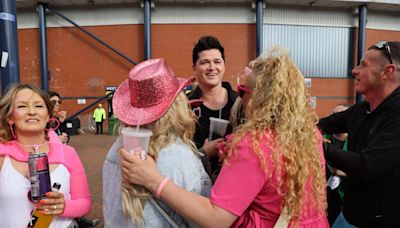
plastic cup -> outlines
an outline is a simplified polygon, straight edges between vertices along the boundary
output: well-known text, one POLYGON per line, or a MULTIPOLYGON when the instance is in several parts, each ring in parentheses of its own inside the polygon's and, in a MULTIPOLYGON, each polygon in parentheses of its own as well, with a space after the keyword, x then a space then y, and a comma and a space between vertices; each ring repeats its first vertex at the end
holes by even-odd
POLYGON ((145 159, 148 151, 150 137, 153 135, 152 131, 147 129, 139 129, 128 127, 124 127, 121 132, 123 137, 123 148, 128 151, 131 152, 137 151, 138 149, 142 149, 142 151, 140 155, 141 159, 145 159))
POLYGON ((209 136, 208 140, 211 141, 215 139, 224 137, 229 123, 230 123, 228 120, 211 117, 210 116, 209 136))

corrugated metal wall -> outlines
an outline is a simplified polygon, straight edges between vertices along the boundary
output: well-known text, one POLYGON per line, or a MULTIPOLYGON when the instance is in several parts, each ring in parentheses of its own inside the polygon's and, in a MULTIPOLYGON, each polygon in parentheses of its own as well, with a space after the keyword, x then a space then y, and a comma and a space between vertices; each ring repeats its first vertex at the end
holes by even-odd
POLYGON ((349 27, 353 27, 355 19, 351 14, 350 10, 343 9, 329 8, 330 9, 312 7, 306 8, 293 8, 272 6, 266 8, 264 16, 264 21, 271 24, 279 24, 302 25, 307 25, 330 26, 349 27))
MULTIPOLYGON (((305 8, 296 8, 273 6, 267 5, 264 16, 264 30, 265 48, 278 44, 287 48, 303 73, 306 77, 330 77, 341 78, 348 77, 353 58, 350 53, 353 48, 349 45, 353 42, 351 31, 357 24, 358 18, 352 14, 351 10, 347 10, 331 8, 327 9, 311 7, 305 8)), ((226 6, 219 4, 158 4, 152 12, 152 24, 255 24, 255 12, 251 9, 250 4, 233 4, 226 6)), ((143 24, 143 9, 137 6, 130 6, 124 7, 97 8, 73 9, 59 10, 64 14, 82 26, 137 24, 143 24)), ((380 12, 369 12, 367 28, 391 30, 400 30, 400 16, 394 13, 380 12)), ((18 12, 18 28, 38 28, 37 16, 36 12, 18 12)), ((47 27, 58 27, 71 26, 69 23, 50 13, 47 17, 47 27)))
POLYGON ((370 11, 367 16, 368 19, 367 24, 367 28, 385 30, 389 30, 400 31, 400 12, 394 13, 388 12, 384 12, 370 11))
POLYGON ((289 50, 291 56, 302 72, 307 77, 312 77, 316 76, 321 77, 330 77, 341 78, 349 76, 349 61, 350 57, 349 52, 351 50, 350 45, 351 28, 332 27, 320 26, 307 26, 285 25, 280 25, 266 24, 264 28, 265 47, 268 48, 272 46, 279 45, 284 47, 289 50))
MULTIPOLYGON (((143 24, 143 9, 136 7, 111 7, 109 8, 77 9, 57 10, 81 26, 115 25, 132 24, 143 24)), ((17 13, 17 17, 18 29, 33 28, 38 28, 38 16, 36 12, 28 12, 25 11, 17 13)), ((72 25, 63 19, 53 14, 49 13, 46 17, 47 23, 47 27, 72 27, 72 25)))
POLYGON ((207 5, 194 4, 190 6, 179 6, 163 5, 157 6, 155 10, 152 13, 152 23, 159 24, 219 24, 224 23, 228 24, 245 23, 255 23, 255 12, 251 10, 250 4, 236 4, 229 6, 218 5, 211 7, 207 5))
MULTIPOLYGON (((251 10, 250 4, 233 4, 229 6, 207 4, 203 5, 198 4, 188 5, 169 5, 164 3, 156 6, 152 13, 152 23, 163 24, 209 24, 255 23, 255 11, 251 10)), ((357 26, 357 16, 353 16, 350 10, 337 9, 305 8, 288 8, 272 6, 267 6, 264 15, 264 22, 271 24, 310 25, 337 27, 352 27, 357 26)), ((143 24, 143 9, 137 6, 118 7, 101 8, 65 9, 59 11, 82 26, 86 26, 132 24, 143 24)), ((368 12, 368 21, 367 28, 391 30, 400 30, 400 14, 384 12, 374 12, 368 12)), ((38 28, 37 13, 32 11, 22 11, 17 13, 18 19, 18 29, 38 28)), ((72 26, 55 15, 49 14, 47 18, 48 27, 55 27, 72 26)))
MULTIPOLYGON (((232 6, 225 6, 217 5, 215 6, 195 4, 191 5, 172 5, 162 4, 156 6, 152 13, 152 23, 157 24, 217 24, 226 23, 230 24, 241 23, 255 23, 255 12, 251 10, 250 4, 235 4, 232 6)), ((143 24, 143 9, 139 7, 128 6, 123 7, 72 9, 64 9, 59 11, 77 23, 82 26, 112 25, 131 24, 143 24)), ((38 28, 37 12, 24 12, 18 12, 18 29, 31 28, 38 28)), ((57 16, 51 14, 47 16, 47 27, 71 27, 72 25, 57 16)))

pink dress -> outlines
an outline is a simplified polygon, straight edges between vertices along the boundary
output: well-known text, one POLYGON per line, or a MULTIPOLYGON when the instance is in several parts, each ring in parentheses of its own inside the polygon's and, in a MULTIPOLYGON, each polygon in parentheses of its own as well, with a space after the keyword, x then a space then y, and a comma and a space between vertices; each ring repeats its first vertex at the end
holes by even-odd
MULTIPOLYGON (((212 189, 211 196, 212 203, 238 216, 239 217, 231 227, 274 227, 275 224, 281 212, 280 206, 282 201, 282 196, 277 193, 276 187, 278 182, 270 156, 273 149, 269 145, 273 145, 270 141, 272 137, 266 137, 265 133, 260 146, 263 150, 266 161, 267 170, 272 170, 272 176, 270 179, 261 168, 259 160, 255 153, 252 152, 249 136, 245 137, 237 146, 237 153, 229 159, 228 164, 224 165, 212 189)), ((299 227, 308 228, 320 228, 329 227, 325 213, 319 215, 316 209, 303 202, 301 214, 299 222, 299 227)), ((306 186, 305 197, 311 197, 311 193, 310 180, 306 186)), ((319 140, 319 151, 324 165, 325 163, 321 140, 319 140)), ((326 171, 321 166, 321 173, 326 171)), ((288 225, 293 228, 293 223, 288 225)), ((319 132, 318 138, 321 139, 319 132)), ((325 189, 325 186, 320 187, 325 189)))

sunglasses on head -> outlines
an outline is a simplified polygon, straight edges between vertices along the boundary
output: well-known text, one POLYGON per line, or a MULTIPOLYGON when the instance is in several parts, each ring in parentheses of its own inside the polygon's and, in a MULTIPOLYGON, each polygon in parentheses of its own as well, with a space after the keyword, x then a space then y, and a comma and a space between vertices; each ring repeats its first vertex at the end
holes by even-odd
POLYGON ((387 55, 389 60, 390 64, 394 64, 393 63, 391 55, 391 50, 389 45, 387 41, 383 41, 379 42, 373 45, 380 50, 384 50, 386 55, 387 55))
POLYGON ((245 87, 244 85, 238 84, 237 90, 238 92, 238 96, 241 98, 243 98, 246 93, 248 94, 252 94, 253 91, 250 89, 245 87))
POLYGON ((54 105, 58 103, 60 106, 62 102, 61 100, 51 100, 51 103, 54 105))

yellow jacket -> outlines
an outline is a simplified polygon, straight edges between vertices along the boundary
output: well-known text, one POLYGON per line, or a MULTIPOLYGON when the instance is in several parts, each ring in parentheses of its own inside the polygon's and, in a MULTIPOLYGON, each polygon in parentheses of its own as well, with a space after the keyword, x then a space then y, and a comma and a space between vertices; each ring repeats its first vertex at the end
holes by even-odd
POLYGON ((104 108, 96 108, 93 114, 93 119, 94 117, 95 122, 101 122, 106 119, 106 115, 105 110, 104 108))

